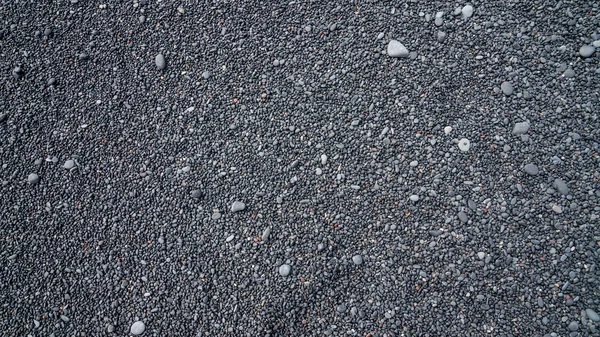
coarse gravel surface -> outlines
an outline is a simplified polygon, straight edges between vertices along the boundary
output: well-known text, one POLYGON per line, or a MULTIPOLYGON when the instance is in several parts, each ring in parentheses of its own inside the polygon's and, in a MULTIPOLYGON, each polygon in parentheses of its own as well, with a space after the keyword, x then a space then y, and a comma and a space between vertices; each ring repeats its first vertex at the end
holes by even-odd
POLYGON ((283 1, 60 0, 48 1, 1 0, 0 9, 0 336, 600 336, 600 156, 600 2, 594 1, 283 1))

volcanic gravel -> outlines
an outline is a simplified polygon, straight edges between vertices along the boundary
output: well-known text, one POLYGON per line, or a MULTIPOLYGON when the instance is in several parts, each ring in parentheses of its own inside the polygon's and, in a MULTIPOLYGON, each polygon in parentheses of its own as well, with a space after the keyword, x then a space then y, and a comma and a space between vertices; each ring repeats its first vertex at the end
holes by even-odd
POLYGON ((41 1, 1 0, 0 5, 0 332, 5 336, 600 336, 600 157, 600 3, 596 1, 478 1, 453 3, 441 1, 270 1, 72 0, 41 1))

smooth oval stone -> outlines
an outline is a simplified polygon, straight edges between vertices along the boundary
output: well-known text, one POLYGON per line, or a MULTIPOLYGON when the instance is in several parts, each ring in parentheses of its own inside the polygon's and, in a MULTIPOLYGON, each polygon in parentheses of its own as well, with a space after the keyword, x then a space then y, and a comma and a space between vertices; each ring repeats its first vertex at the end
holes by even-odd
POLYGON ((211 72, 209 71, 205 71, 202 73, 202 77, 205 79, 207 79, 211 76, 211 72))
POLYGON ((361 255, 354 255, 352 259, 354 264, 357 265, 361 265, 363 263, 363 259, 361 255))
POLYGON ((468 217, 466 213, 461 211, 461 212, 458 213, 458 217, 459 219, 462 223, 466 223, 468 221, 468 217))
POLYGON ((460 140, 458 144, 459 149, 463 152, 465 152, 469 151, 471 145, 469 140, 465 138, 464 138, 460 140))
POLYGON ((199 190, 193 190, 191 194, 193 198, 197 199, 201 197, 202 196, 202 192, 199 190))
POLYGON ((48 86, 52 86, 56 84, 56 82, 57 82, 55 78, 50 78, 47 83, 48 83, 48 86))
POLYGON ((437 37, 437 41, 441 43, 442 42, 446 39, 447 34, 445 32, 439 31, 438 30, 437 37))
POLYGON ((284 264, 279 267, 279 274, 284 277, 288 276, 290 274, 291 270, 291 266, 287 264, 284 264))
POLYGON ((15 67, 12 72, 13 77, 18 80, 22 78, 24 74, 24 71, 19 67, 15 67))
POLYGON ((593 309, 589 308, 584 311, 589 319, 595 322, 600 322, 600 315, 597 314, 593 309))
POLYGON ((261 238, 264 242, 268 241, 269 237, 271 233, 271 227, 267 227, 263 232, 261 238))
POLYGON ((343 313, 345 312, 347 308, 345 304, 342 304, 338 306, 336 310, 338 311, 336 312, 343 313))
POLYGON ((431 230, 430 229, 429 234, 435 237, 437 237, 443 234, 443 231, 439 230, 431 230))
POLYGON ((569 323, 568 328, 569 330, 573 332, 578 330, 579 329, 579 325, 578 322, 574 321, 573 321, 569 323))
POLYGON ((388 43, 387 52, 388 56, 398 58, 400 57, 405 58, 409 56, 409 52, 408 50, 403 44, 396 40, 392 40, 388 43))
POLYGON ((411 195, 410 198, 411 201, 415 202, 419 200, 419 196, 417 195, 411 195))
POLYGON ((40 178, 37 174, 33 173, 31 173, 28 177, 27 179, 29 184, 37 184, 39 182, 40 178))
POLYGON ((524 171, 530 175, 537 175, 539 172, 539 170, 537 166, 533 164, 526 164, 524 167, 524 171))
POLYGON ((134 323, 133 323, 130 329, 131 334, 136 335, 141 335, 145 330, 145 325, 142 321, 138 321, 134 323))
POLYGON ((244 203, 239 201, 235 201, 232 205, 231 207, 231 211, 234 212, 236 212, 243 211, 245 208, 246 207, 244 203))
POLYGON ((514 90, 514 89, 511 83, 509 82, 503 82, 501 85, 501 89, 504 94, 508 96, 512 94, 514 90))
POLYGON ((566 71, 565 69, 564 76, 568 78, 572 78, 575 77, 575 73, 573 69, 570 66, 566 71))
POLYGON ((585 45, 581 47, 580 46, 579 52, 580 56, 586 58, 590 57, 595 51, 595 46, 585 45))
POLYGON ((166 67, 166 61, 165 57, 161 54, 158 54, 155 58, 155 62, 158 69, 161 70, 165 69, 166 67))
POLYGON ((563 212, 562 207, 559 205, 554 205, 553 204, 552 209, 555 213, 560 214, 563 212))
POLYGON ((73 160, 68 160, 64 163, 63 167, 66 169, 70 169, 73 168, 75 164, 73 160))
POLYGON ((470 18, 473 14, 474 9, 473 6, 469 5, 467 5, 463 7, 461 11, 464 18, 470 18))

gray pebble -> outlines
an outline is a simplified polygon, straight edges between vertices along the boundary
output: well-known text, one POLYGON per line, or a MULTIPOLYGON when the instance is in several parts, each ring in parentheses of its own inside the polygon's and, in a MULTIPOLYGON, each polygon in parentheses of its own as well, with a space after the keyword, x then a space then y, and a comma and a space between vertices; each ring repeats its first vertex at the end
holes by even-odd
POLYGON ((523 134, 527 133, 530 128, 530 123, 527 121, 523 122, 519 122, 514 125, 512 133, 516 135, 523 134))
POLYGON ((480 260, 483 260, 485 258, 486 254, 485 252, 478 252, 477 255, 480 260))
POLYGON ((67 316, 63 315, 60 316, 60 317, 62 321, 67 322, 71 321, 70 320, 67 316))
POLYGON ((578 330, 579 329, 579 325, 578 322, 574 321, 573 321, 569 323, 568 328, 569 330, 573 332, 578 330))
POLYGON ((110 333, 114 332, 115 328, 114 325, 110 324, 108 324, 107 327, 107 332, 110 333))
POLYGON ((354 255, 352 259, 355 265, 361 265, 363 263, 363 259, 361 255, 354 255))
POLYGON ((412 201, 415 202, 419 200, 419 196, 417 195, 412 195, 408 198, 412 201))
POLYGON ((268 241, 269 237, 271 233, 271 227, 266 227, 268 228, 265 228, 262 234, 261 240, 265 242, 268 241))
POLYGON ((587 58, 591 56, 595 51, 595 47, 590 45, 585 45, 581 47, 580 46, 579 52, 580 56, 584 58, 587 58))
POLYGON ((320 158, 321 159, 321 163, 322 165, 326 165, 328 159, 327 155, 323 154, 322 154, 320 158))
POLYGON ((442 26, 443 25, 443 21, 442 17, 436 17, 434 21, 434 24, 438 27, 442 26))
POLYGON ((418 161, 414 160, 415 161, 411 161, 409 165, 412 167, 414 167, 418 166, 418 161))
POLYGON ((232 210, 230 211, 235 212, 243 211, 245 208, 246 207, 244 203, 240 201, 236 201, 232 204, 231 209, 232 210))
POLYGON ((552 208, 553 211, 558 214, 561 214, 563 211, 562 207, 559 205, 553 205, 552 208))
POLYGON ((570 191, 565 181, 559 178, 558 178, 554 180, 553 186, 557 189, 560 194, 564 195, 568 195, 570 191))
POLYGON ((573 69, 570 67, 563 73, 566 78, 571 78, 575 77, 575 73, 573 69))
POLYGON ((458 213, 458 217, 459 219, 462 223, 466 223, 468 221, 468 217, 465 212, 461 211, 458 213))
POLYGON ((202 192, 200 190, 196 189, 191 192, 191 196, 196 199, 201 198, 202 196, 202 192))
POLYGON ((130 333, 134 335, 141 335, 145 330, 145 324, 141 321, 135 321, 137 322, 133 323, 130 329, 130 333))
POLYGON ((445 32, 439 31, 438 30, 437 37, 437 41, 441 43, 442 41, 443 43, 446 38, 447 34, 445 32))
POLYGON ((209 71, 205 71, 202 73, 202 77, 205 79, 206 79, 210 78, 211 74, 211 72, 209 71))
POLYGON ((463 7, 461 11, 464 18, 470 18, 473 14, 474 9, 473 6, 469 5, 467 5, 463 7))
POLYGON ((226 238, 226 242, 228 243, 232 241, 233 241, 233 240, 235 237, 235 235, 231 234, 233 235, 231 235, 226 238))
POLYGON ((213 220, 217 220, 220 219, 222 215, 220 215, 222 214, 218 212, 214 212, 211 216, 212 221, 213 220))
POLYGON ((291 270, 291 266, 287 264, 284 264, 279 267, 279 274, 284 277, 286 277, 290 274, 291 270))
POLYGON ((340 305, 336 308, 337 312, 342 313, 344 313, 346 310, 347 309, 345 304, 342 304, 340 305))
POLYGON ((22 78, 24 76, 24 72, 21 67, 15 67, 12 72, 12 76, 16 79, 18 80, 22 78))
POLYGON ((63 167, 66 169, 70 169, 73 168, 75 164, 73 160, 68 160, 64 163, 63 167))
POLYGON ((443 231, 439 230, 432 230, 428 232, 431 236, 436 237, 437 237, 443 234, 443 231))
POLYGON ((514 89, 511 83, 509 82, 503 82, 501 85, 501 89, 504 94, 508 96, 512 94, 514 90, 514 89))
POLYGON ((161 70, 165 69, 166 67, 166 60, 164 56, 160 53, 155 57, 155 62, 158 69, 161 70))
POLYGON ((39 183, 40 179, 40 178, 37 174, 33 173, 31 173, 28 177, 27 179, 29 184, 35 184, 39 183))
POLYGON ((400 57, 405 58, 409 56, 409 52, 408 50, 403 44, 396 40, 392 40, 388 43, 387 52, 388 56, 398 58, 400 57))
POLYGON ((530 175, 537 175, 539 172, 539 170, 537 166, 533 164, 526 164, 523 169, 524 169, 524 171, 530 175))
POLYGON ((593 309, 589 308, 588 307, 585 311, 586 314, 589 319, 595 322, 600 322, 600 315, 597 314, 593 309))

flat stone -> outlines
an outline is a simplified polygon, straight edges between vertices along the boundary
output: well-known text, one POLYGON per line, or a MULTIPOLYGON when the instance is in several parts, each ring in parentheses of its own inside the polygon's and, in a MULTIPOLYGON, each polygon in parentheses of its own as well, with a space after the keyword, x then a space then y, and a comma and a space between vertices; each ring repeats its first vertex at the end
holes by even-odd
POLYGON ((559 178, 558 178, 554 180, 553 185, 556 188, 560 194, 564 195, 568 195, 570 191, 569 187, 568 186, 565 181, 559 178))
POLYGON ((524 171, 530 175, 537 175, 539 172, 539 170, 537 166, 533 164, 526 164, 523 169, 524 169, 524 171))
POLYGON ((166 67, 166 61, 165 57, 161 54, 158 54, 155 58, 155 62, 158 69, 161 70, 165 69, 166 67))
POLYGON ((553 205, 552 208, 553 211, 558 214, 561 214, 563 211, 562 207, 559 205, 553 205))
POLYGON ((191 192, 191 196, 196 199, 198 199, 202 197, 202 192, 200 190, 196 189, 191 192))
POLYGON ((464 18, 470 18, 473 14, 474 10, 473 6, 469 5, 467 5, 463 7, 461 11, 464 18))
POLYGON ((460 151, 465 152, 469 151, 471 144, 469 140, 465 138, 463 138, 458 142, 458 146, 460 150, 460 151))
POLYGON ((236 201, 232 204, 231 209, 232 210, 230 211, 235 212, 243 211, 245 208, 246 207, 244 203, 240 201, 236 201))
POLYGON ((409 56, 409 52, 408 50, 403 44, 396 40, 392 40, 388 43, 387 52, 388 56, 398 58, 405 58, 409 56))
POLYGON ((466 223, 468 221, 468 217, 466 213, 462 211, 461 210, 458 214, 458 216, 459 220, 463 223, 466 223))
POLYGON ((39 183, 40 179, 40 178, 37 174, 33 173, 31 173, 28 177, 27 179, 29 184, 35 184, 39 183))
POLYGON ((527 121, 523 122, 519 122, 514 125, 512 133, 516 135, 518 135, 527 133, 530 128, 530 123, 527 121))
POLYGON ((75 164, 73 160, 69 160, 65 161, 65 162, 63 166, 65 169, 69 169, 73 168, 75 164))
POLYGON ((352 259, 355 265, 361 265, 363 263, 363 259, 361 255, 354 255, 352 259))
POLYGON ((511 83, 509 82, 503 82, 501 85, 501 89, 504 94, 508 96, 512 94, 514 90, 514 89, 511 83))
POLYGON ((578 330, 579 329, 579 325, 578 322, 574 321, 573 321, 569 323, 568 328, 569 330, 573 332, 578 330))
POLYGON ((269 237, 271 233, 271 227, 266 227, 268 228, 265 228, 262 234, 261 238, 264 242, 268 241, 269 237))
POLYGON ((585 311, 586 314, 589 319, 595 322, 600 322, 600 315, 597 314, 593 309, 589 308, 588 307, 585 311))
POLYGON ((412 195, 408 198, 412 201, 415 202, 419 200, 419 196, 417 195, 412 195))
POLYGON ((137 322, 133 323, 130 329, 130 333, 134 335, 140 335, 144 333, 145 329, 146 328, 144 323, 141 321, 135 321, 137 322))
POLYGON ((284 277, 286 277, 290 274, 291 270, 291 266, 287 264, 284 264, 279 267, 279 274, 284 277))
POLYGON ((583 45, 585 46, 581 46, 579 50, 579 53, 581 57, 586 58, 590 57, 595 51, 595 47, 590 45, 583 45))

